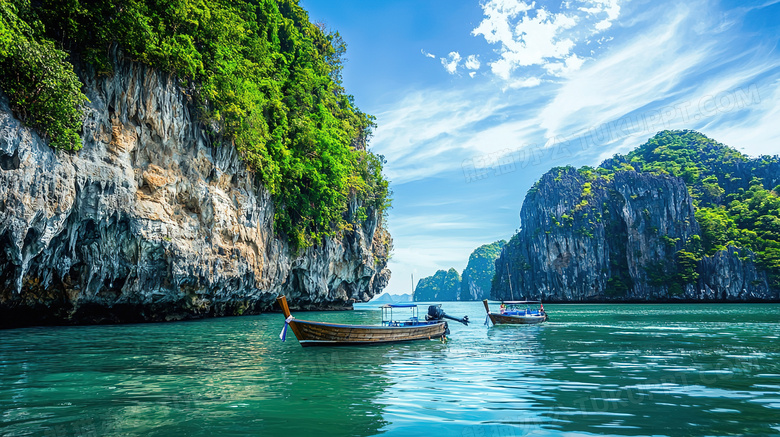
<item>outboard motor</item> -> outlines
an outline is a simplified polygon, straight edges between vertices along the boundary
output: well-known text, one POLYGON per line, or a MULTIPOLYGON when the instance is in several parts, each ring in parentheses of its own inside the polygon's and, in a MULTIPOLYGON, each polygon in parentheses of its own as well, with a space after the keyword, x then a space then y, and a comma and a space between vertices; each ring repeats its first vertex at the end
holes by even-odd
POLYGON ((465 325, 468 325, 468 316, 464 316, 463 318, 459 319, 448 315, 443 311, 439 305, 430 305, 428 309, 428 313, 426 316, 426 320, 435 320, 448 319, 462 323, 465 325))

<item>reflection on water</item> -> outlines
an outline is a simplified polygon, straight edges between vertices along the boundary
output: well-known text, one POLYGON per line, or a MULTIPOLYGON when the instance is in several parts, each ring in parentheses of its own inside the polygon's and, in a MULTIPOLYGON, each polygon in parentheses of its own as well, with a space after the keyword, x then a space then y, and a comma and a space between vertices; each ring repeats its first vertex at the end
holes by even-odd
MULTIPOLYGON (((449 342, 426 341, 369 347, 301 348, 291 334, 285 344, 277 339, 284 318, 279 314, 178 323, 92 327, 36 328, 0 331, 0 435, 313 435, 456 435, 460 436, 583 435, 780 435, 780 305, 547 305, 552 321, 534 326, 481 326, 485 309, 478 303, 445 303, 447 314, 470 317, 475 323, 467 327, 451 322, 449 342)), ((298 314, 300 318, 345 323, 378 324, 379 310, 298 314)))

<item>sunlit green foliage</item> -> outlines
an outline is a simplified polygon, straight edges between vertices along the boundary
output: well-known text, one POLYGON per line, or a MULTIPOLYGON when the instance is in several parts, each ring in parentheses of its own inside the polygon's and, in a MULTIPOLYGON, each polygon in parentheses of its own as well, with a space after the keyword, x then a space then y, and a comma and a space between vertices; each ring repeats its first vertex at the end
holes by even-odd
POLYGON ((53 147, 69 150, 78 150, 82 146, 79 132, 82 121, 82 106, 87 100, 81 89, 81 84, 73 70, 73 66, 66 59, 68 54, 56 48, 54 42, 38 36, 32 27, 18 17, 16 5, 4 0, 0 2, 0 87, 8 96, 11 109, 23 121, 38 130, 44 138, 48 138, 53 147))
POLYGON ((684 248, 680 250, 676 253, 677 275, 678 282, 682 285, 696 283, 699 277, 697 270, 697 264, 702 258, 703 254, 702 241, 701 237, 697 235, 693 235, 686 243, 684 248))
POLYGON ((453 267, 447 271, 443 270, 439 270, 432 276, 420 279, 415 288, 413 295, 413 301, 456 301, 458 297, 460 290, 461 277, 453 267))
POLYGON ((716 237, 722 240, 730 238, 736 241, 736 246, 750 248, 758 257, 758 262, 770 272, 770 279, 775 287, 780 287, 780 197, 773 191, 766 190, 759 184, 752 184, 749 190, 729 197, 734 199, 729 203, 727 211, 734 225, 726 228, 724 232, 715 233, 716 237))
MULTIPOLYGON (((780 200, 777 189, 769 191, 761 179, 755 176, 757 171, 780 164, 778 157, 763 156, 756 159, 751 159, 732 148, 716 142, 697 132, 689 131, 664 131, 651 138, 648 142, 628 154, 627 159, 644 171, 670 174, 683 178, 693 195, 697 221, 702 228, 701 247, 702 255, 711 255, 730 246, 749 249, 757 255, 759 265, 767 271, 774 287, 780 287, 780 200)), ((691 266, 700 255, 690 250, 677 252, 678 270, 683 283, 694 282, 697 277, 691 266)))
POLYGON ((739 246, 739 235, 740 233, 733 219, 729 214, 725 207, 716 207, 714 208, 699 208, 696 212, 696 218, 701 228, 702 234, 703 244, 707 249, 707 255, 712 255, 716 252, 724 249, 729 245, 739 246))
POLYGON ((712 140, 695 131, 662 131, 626 156, 633 165, 642 171, 671 175, 682 178, 691 189, 696 204, 718 204, 725 190, 718 184, 727 178, 721 169, 748 161, 748 157, 732 148, 712 140))
MULTIPOLYGON (((31 8, 27 0, 1 0, 5 11, 13 3, 27 22, 34 23, 34 36, 44 48, 53 49, 55 43, 71 54, 71 59, 92 64, 98 73, 111 73, 110 49, 116 44, 132 58, 178 76, 185 91, 195 97, 205 126, 211 126, 215 141, 232 144, 278 202, 275 220, 278 230, 287 234, 295 247, 305 247, 350 226, 344 218, 350 196, 357 196, 373 209, 384 210, 390 205, 387 182, 381 175, 382 159, 366 151, 364 147, 374 125, 374 118, 360 111, 341 85, 341 70, 345 45, 339 34, 328 32, 310 22, 305 11, 293 0, 40 0, 31 8)), ((68 67, 64 53, 57 50, 52 59, 68 67)), ((72 110, 78 110, 77 100, 63 103, 72 110)), ((7 32, 3 30, 0 45, 7 47, 7 32)), ((29 100, 19 102, 19 108, 29 110, 29 100)), ((42 111, 48 116, 57 115, 55 111, 42 111)), ((11 95, 6 83, 2 88, 11 95)), ((24 33, 12 30, 12 36, 24 33)))

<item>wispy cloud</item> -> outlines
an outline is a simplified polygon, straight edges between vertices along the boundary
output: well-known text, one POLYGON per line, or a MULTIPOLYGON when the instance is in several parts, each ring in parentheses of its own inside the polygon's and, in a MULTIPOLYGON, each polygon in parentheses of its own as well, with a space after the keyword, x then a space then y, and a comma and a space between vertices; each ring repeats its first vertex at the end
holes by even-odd
MULTIPOLYGON (((644 28, 644 32, 615 46, 612 50, 574 74, 560 86, 554 97, 539 113, 539 124, 545 131, 545 138, 550 139, 560 135, 579 136, 602 124, 633 116, 653 119, 651 113, 673 109, 680 115, 658 117, 644 130, 637 130, 633 139, 636 145, 658 130, 672 128, 702 129, 713 124, 730 124, 727 120, 741 115, 733 111, 711 111, 698 107, 714 96, 753 86, 763 78, 779 72, 780 61, 771 48, 753 45, 741 47, 727 40, 733 39, 717 13, 703 19, 702 10, 707 8, 701 4, 682 4, 672 8, 661 6, 646 17, 658 23, 644 28)), ((625 148, 615 143, 615 149, 625 148)))
POLYGON ((392 224, 393 229, 400 232, 407 232, 411 231, 416 232, 443 231, 475 229, 486 228, 486 223, 474 219, 474 217, 463 213, 450 213, 446 214, 431 214, 396 217, 392 224))
POLYGON ((482 90, 475 95, 469 90, 460 89, 443 91, 430 89, 416 91, 405 96, 388 110, 377 114, 378 127, 372 140, 372 149, 384 155, 388 160, 386 171, 391 181, 399 183, 430 177, 458 167, 464 155, 473 154, 476 144, 472 142, 473 134, 491 126, 478 126, 484 123, 490 123, 490 118, 508 103, 501 103, 501 96, 482 90))
MULTIPOLYGON (((431 177, 460 167, 464 160, 480 155, 540 146, 555 140, 586 135, 593 128, 631 116, 645 116, 670 105, 696 105, 703 97, 779 76, 780 60, 771 47, 734 44, 733 35, 721 23, 740 18, 709 10, 706 2, 690 4, 659 5, 653 9, 646 9, 626 17, 632 32, 621 34, 610 48, 559 81, 544 81, 543 76, 517 77, 508 82, 501 81, 448 90, 421 90, 408 95, 388 110, 378 114, 379 127, 373 142, 375 149, 389 159, 387 170, 392 180, 399 183, 431 177)), ((707 114, 707 119, 681 118, 677 124, 651 123, 649 127, 598 144, 601 154, 607 156, 641 142, 662 128, 708 128, 715 131, 713 123, 733 126, 732 118, 743 115, 735 114, 707 114)), ((508 2, 504 9, 524 14, 529 10, 517 2, 508 2)), ((754 114, 749 125, 757 124, 759 119, 770 120, 754 114)), ((609 17, 607 1, 599 8, 609 17)), ((760 140, 767 144, 770 136, 760 140)))
POLYGON ((428 58, 435 59, 436 57, 434 54, 427 52, 423 49, 421 49, 421 54, 428 58))
POLYGON ((539 114, 540 126, 547 131, 546 138, 552 138, 559 135, 576 135, 589 128, 611 120, 616 120, 647 105, 679 93, 681 83, 702 67, 709 68, 706 63, 713 58, 713 51, 717 49, 716 40, 701 39, 692 44, 686 29, 691 10, 681 5, 658 20, 659 24, 626 41, 573 75, 560 86, 552 100, 539 114))
POLYGON ((780 99, 780 79, 756 89, 755 93, 748 95, 752 100, 752 104, 740 110, 741 113, 727 112, 724 116, 713 119, 705 126, 700 129, 719 141, 737 148, 754 155, 762 154, 773 155, 780 153, 780 128, 777 122, 780 118, 780 107, 777 103, 780 99))

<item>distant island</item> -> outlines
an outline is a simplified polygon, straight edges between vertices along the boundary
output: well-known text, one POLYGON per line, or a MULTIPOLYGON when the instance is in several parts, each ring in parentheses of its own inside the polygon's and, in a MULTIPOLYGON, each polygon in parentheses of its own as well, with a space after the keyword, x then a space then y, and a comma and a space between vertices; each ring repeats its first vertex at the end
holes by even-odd
POLYGON ((489 297, 492 280, 495 274, 495 262, 507 241, 501 240, 477 248, 471 253, 467 266, 461 275, 453 268, 437 271, 434 275, 420 279, 415 288, 413 295, 414 301, 478 301, 489 297))
POLYGON ((393 295, 386 292, 371 300, 370 303, 403 303, 412 301, 412 295, 408 294, 393 295))

